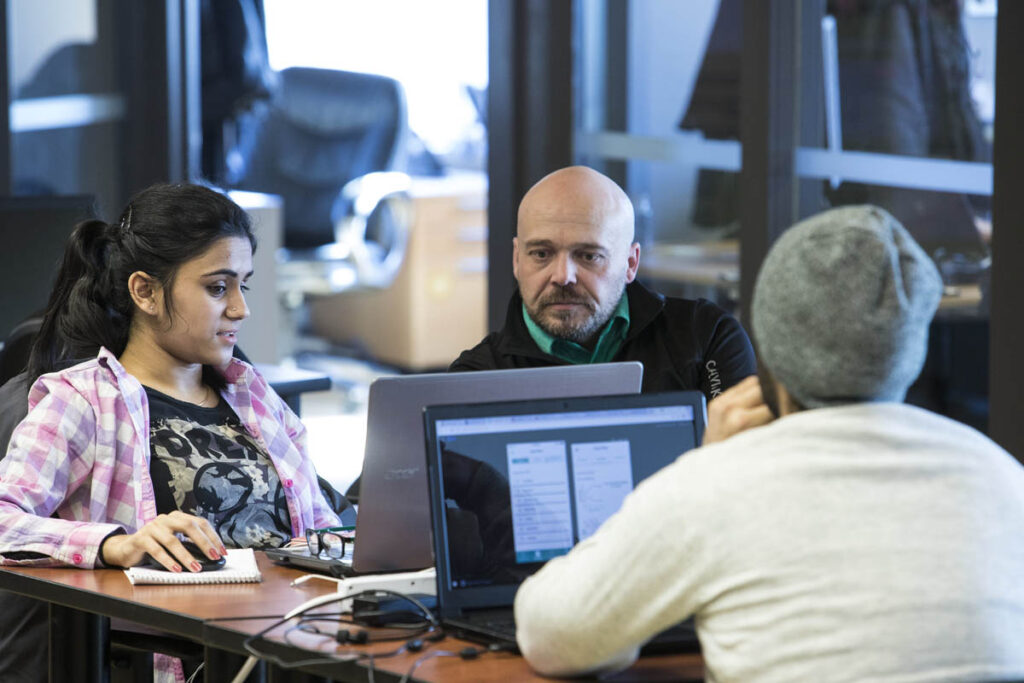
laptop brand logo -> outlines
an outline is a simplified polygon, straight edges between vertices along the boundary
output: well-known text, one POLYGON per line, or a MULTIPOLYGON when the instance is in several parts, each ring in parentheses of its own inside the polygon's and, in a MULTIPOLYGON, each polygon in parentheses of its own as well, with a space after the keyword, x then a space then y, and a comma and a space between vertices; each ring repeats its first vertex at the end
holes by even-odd
POLYGON ((420 468, 416 467, 411 468, 401 468, 391 469, 386 472, 384 476, 385 480, 407 480, 413 478, 420 468))

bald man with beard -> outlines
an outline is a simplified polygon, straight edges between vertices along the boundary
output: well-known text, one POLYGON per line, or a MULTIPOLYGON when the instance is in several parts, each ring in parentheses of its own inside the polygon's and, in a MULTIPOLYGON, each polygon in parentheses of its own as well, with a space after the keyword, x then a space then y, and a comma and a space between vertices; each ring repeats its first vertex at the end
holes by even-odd
POLYGON ((746 333, 735 319, 711 302, 664 297, 636 281, 641 247, 634 239, 634 214, 632 204, 622 189, 607 177, 587 167, 575 166, 554 171, 532 187, 521 201, 513 247, 513 271, 519 286, 510 303, 504 327, 460 355, 449 369, 453 371, 519 368, 618 361, 641 361, 644 366, 643 392, 689 389, 701 390, 709 400, 756 371, 754 352, 746 333))

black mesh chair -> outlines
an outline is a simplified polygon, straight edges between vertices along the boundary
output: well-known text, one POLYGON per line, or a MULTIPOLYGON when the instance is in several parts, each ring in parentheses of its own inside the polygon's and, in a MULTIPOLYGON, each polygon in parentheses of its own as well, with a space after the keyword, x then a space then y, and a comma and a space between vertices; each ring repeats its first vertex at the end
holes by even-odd
POLYGON ((277 194, 284 199, 284 235, 285 259, 278 269, 279 289, 304 293, 327 294, 355 285, 387 286, 394 277, 404 253, 408 226, 406 193, 410 178, 399 171, 405 164, 407 121, 404 93, 398 81, 381 76, 322 69, 295 67, 279 71, 279 87, 269 102, 256 106, 252 115, 238 127, 240 141, 229 165, 229 184, 238 189, 277 194))
POLYGON ((42 324, 42 318, 39 314, 21 322, 9 333, 0 352, 0 385, 4 384, 13 377, 23 372, 26 368, 32 344, 42 324))
POLYGON ((28 362, 32 344, 42 324, 42 315, 36 314, 16 325, 6 338, 0 354, 0 459, 4 456, 14 429, 27 413, 27 397, 29 389, 25 372, 28 362))

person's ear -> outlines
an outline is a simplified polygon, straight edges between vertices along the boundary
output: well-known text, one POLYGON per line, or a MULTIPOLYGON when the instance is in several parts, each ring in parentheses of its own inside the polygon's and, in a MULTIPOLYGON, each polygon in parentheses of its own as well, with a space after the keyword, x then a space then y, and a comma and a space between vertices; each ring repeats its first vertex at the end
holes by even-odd
POLYGON ((518 247, 518 238, 514 236, 513 241, 513 274, 518 281, 519 250, 518 247))
POLYGON ((158 314, 161 299, 159 284, 149 275, 141 271, 135 271, 129 276, 128 283, 129 293, 134 303, 143 313, 154 316, 158 314))
POLYGON ((633 282, 638 272, 640 253, 640 244, 637 242, 633 242, 629 248, 627 263, 626 280, 627 284, 633 282))

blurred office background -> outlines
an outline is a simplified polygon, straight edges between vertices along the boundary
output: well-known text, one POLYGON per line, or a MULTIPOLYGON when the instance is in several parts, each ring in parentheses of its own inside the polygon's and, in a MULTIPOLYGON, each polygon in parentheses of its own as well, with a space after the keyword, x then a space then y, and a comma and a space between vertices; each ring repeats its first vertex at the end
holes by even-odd
POLYGON ((43 303, 62 238, 87 209, 110 220, 132 193, 158 180, 201 180, 229 190, 255 216, 261 244, 242 348, 254 361, 326 373, 334 388, 302 397, 317 467, 341 489, 357 476, 361 461, 368 384, 379 375, 442 370, 461 351, 501 324, 512 287, 510 250, 518 200, 544 173, 572 163, 592 165, 621 183, 636 204, 642 279, 668 294, 712 298, 745 320, 756 271, 773 238, 794 221, 832 205, 873 201, 904 221, 940 266, 948 290, 933 329, 928 364, 910 400, 980 428, 1024 458, 1024 431, 1016 424, 1024 408, 1024 361, 1016 351, 1024 332, 1014 299, 1024 287, 1024 220, 1013 190, 1023 176, 1022 143, 1013 123, 1024 114, 1024 97, 1012 79, 1024 55, 996 39, 1024 28, 1024 6, 992 0, 521 0, 146 0, 5 0, 1 5, 0 102, 0 338, 43 303))

